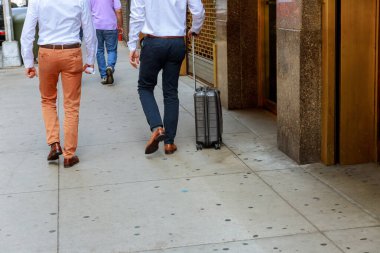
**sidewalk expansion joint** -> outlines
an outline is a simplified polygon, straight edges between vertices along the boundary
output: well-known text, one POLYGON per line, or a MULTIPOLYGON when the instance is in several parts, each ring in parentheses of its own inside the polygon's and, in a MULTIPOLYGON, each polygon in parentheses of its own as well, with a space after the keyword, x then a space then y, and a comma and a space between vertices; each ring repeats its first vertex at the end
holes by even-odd
POLYGON ((220 176, 233 175, 245 174, 248 172, 234 172, 230 173, 224 173, 208 175, 191 176, 185 177, 165 178, 161 179, 143 180, 136 181, 124 182, 106 184, 92 185, 86 186, 70 187, 58 189, 62 191, 79 189, 92 188, 98 188, 106 186, 111 186, 124 185, 140 183, 157 182, 172 181, 179 180, 194 179, 208 177, 216 177, 220 176))
POLYGON ((343 192, 338 189, 334 187, 328 183, 322 180, 306 169, 302 168, 303 170, 314 178, 321 183, 330 189, 335 192, 344 199, 346 200, 350 203, 357 207, 371 217, 378 221, 380 225, 380 217, 368 210, 362 205, 353 199, 351 198, 343 192))
MULTIPOLYGON (((316 232, 307 232, 303 233, 296 233, 287 235, 273 236, 266 236, 254 238, 249 238, 245 239, 228 241, 218 242, 203 243, 199 244, 194 244, 181 246, 162 248, 156 248, 147 250, 129 251, 127 252, 130 253, 146 253, 160 251, 165 251, 169 250, 182 249, 194 247, 207 246, 213 245, 217 246, 218 245, 222 245, 230 243, 238 243, 254 241, 258 241, 268 239, 273 239, 286 238, 301 235, 310 235, 319 234, 323 235, 322 233, 316 232)), ((331 242, 330 238, 326 238, 327 240, 331 242)), ((336 246, 333 242, 332 245, 336 246)), ((128 253, 126 252, 119 252, 122 253, 128 253)), ((341 249, 342 253, 345 253, 342 251, 341 249)))

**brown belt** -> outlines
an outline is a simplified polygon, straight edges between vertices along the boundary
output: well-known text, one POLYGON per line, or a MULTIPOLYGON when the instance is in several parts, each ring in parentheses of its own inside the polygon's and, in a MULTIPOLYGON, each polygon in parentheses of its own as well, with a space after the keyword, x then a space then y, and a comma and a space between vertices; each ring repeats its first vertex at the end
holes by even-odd
POLYGON ((40 45, 41 48, 54 49, 69 49, 80 48, 81 46, 80 42, 75 44, 59 45, 45 44, 47 45, 40 45))
POLYGON ((183 38, 186 36, 156 36, 148 34, 147 33, 146 37, 153 38, 169 39, 174 39, 183 38))

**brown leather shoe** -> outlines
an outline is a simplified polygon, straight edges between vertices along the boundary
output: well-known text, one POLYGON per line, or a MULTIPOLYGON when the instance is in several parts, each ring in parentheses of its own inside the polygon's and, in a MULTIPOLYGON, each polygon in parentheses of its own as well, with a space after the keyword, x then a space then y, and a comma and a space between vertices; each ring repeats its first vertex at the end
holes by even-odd
POLYGON ((47 158, 48 161, 51 161, 59 159, 59 155, 63 154, 62 153, 62 150, 59 142, 55 142, 57 143, 54 143, 50 145, 51 149, 47 158))
POLYGON ((177 147, 174 143, 172 144, 165 144, 164 148, 165 152, 165 154, 173 154, 176 150, 177 152, 177 147))
POLYGON ((64 161, 64 168, 69 168, 73 166, 78 163, 79 163, 79 158, 76 156, 74 156, 70 158, 65 158, 64 161))
POLYGON ((165 137, 165 131, 164 129, 160 127, 153 132, 150 139, 147 143, 145 150, 145 154, 151 154, 157 151, 159 146, 159 142, 163 141, 165 137))

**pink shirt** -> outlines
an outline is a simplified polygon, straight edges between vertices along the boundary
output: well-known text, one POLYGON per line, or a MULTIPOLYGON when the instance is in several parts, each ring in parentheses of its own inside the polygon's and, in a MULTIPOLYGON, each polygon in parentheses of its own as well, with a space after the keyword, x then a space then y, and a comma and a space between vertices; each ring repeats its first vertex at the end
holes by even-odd
POLYGON ((91 4, 91 8, 93 21, 95 28, 95 29, 104 30, 116 30, 117 28, 117 18, 115 12, 115 10, 117 10, 121 9, 121 4, 120 0, 90 0, 91 4))

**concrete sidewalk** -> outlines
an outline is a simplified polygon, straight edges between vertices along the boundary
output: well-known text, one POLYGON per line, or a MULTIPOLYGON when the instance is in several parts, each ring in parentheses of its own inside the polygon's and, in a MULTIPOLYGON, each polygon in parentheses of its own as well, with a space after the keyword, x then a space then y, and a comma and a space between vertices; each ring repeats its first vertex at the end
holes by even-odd
MULTIPOLYGON (((275 252, 300 253, 380 252, 380 171, 376 164, 344 167, 328 167, 318 164, 298 166, 276 148, 276 118, 268 112, 256 110, 224 111, 224 145, 221 150, 196 150, 194 142, 193 91, 191 78, 183 77, 180 84, 180 122, 176 141, 179 151, 168 157, 161 149, 153 155, 144 156, 144 146, 150 135, 137 94, 137 71, 131 68, 127 62, 128 52, 124 46, 120 46, 115 86, 102 86, 98 74, 84 77, 83 84, 78 155, 82 162, 73 168, 64 169, 62 157, 59 163, 47 163, 46 158, 48 151, 40 107, 38 81, 24 78, 22 68, 0 71, 0 253, 113 253, 120 252, 188 253, 221 252, 258 253, 275 252)), ((158 86, 156 93, 162 106, 162 93, 158 86)), ((63 118, 62 100, 60 96, 59 101, 60 114, 63 118)))

